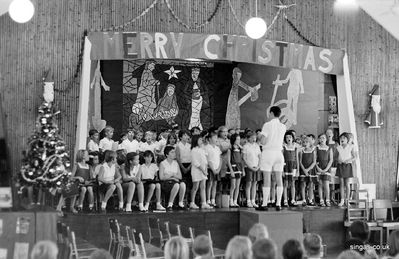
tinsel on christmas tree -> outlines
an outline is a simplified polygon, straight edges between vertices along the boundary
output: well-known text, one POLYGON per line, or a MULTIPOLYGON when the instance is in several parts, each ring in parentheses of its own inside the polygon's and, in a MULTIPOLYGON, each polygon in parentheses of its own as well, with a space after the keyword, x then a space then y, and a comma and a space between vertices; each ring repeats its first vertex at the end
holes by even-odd
POLYGON ((24 157, 19 176, 20 184, 24 186, 29 185, 33 185, 42 188, 53 188, 65 186, 69 183, 70 169, 70 162, 65 143, 59 133, 58 125, 55 122, 55 117, 60 111, 55 112, 52 104, 53 98, 53 82, 50 84, 45 80, 44 102, 38 107, 39 114, 36 121, 36 129, 28 141, 28 150, 24 153, 24 157))

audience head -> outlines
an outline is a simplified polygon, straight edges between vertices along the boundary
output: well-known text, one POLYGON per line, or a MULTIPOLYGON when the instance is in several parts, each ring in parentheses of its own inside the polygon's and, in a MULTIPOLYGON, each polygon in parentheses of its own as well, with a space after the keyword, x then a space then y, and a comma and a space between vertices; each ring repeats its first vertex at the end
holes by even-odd
POLYGON ((352 238, 356 238, 359 239, 364 242, 367 242, 369 238, 370 233, 369 228, 366 222, 362 221, 354 221, 351 225, 349 229, 350 234, 352 238))
POLYGON ((98 141, 99 137, 99 132, 95 129, 91 129, 89 132, 89 138, 93 140, 94 141, 98 141))
POLYGON ((155 158, 153 152, 149 150, 146 150, 143 154, 144 160, 147 164, 147 162, 152 163, 156 162, 155 161, 155 158))
POLYGON ((201 147, 203 143, 203 140, 201 136, 199 135, 195 135, 192 137, 191 144, 191 149, 192 149, 196 147, 201 147))
POLYGON ((165 259, 185 259, 189 258, 189 249, 187 243, 188 242, 181 237, 177 236, 173 237, 166 242, 165 247, 164 253, 165 259))
POLYGON ((108 125, 107 125, 104 130, 104 133, 106 137, 111 139, 113 136, 114 131, 113 127, 112 127, 108 125))
POLYGON ((115 162, 116 160, 116 156, 117 158, 116 152, 111 150, 106 150, 104 154, 104 161, 108 163, 111 162, 115 162))
POLYGON ((192 136, 196 135, 200 135, 201 133, 201 132, 200 128, 196 126, 196 127, 191 128, 191 134, 192 136))
POLYGON ((218 129, 218 133, 219 137, 224 139, 227 138, 228 134, 228 130, 226 126, 220 126, 218 129))
POLYGON ((249 231, 248 234, 249 239, 254 243, 256 240, 261 239, 269 238, 269 235, 267 227, 263 224, 261 223, 257 223, 253 225, 249 231))
POLYGON ((85 162, 89 161, 90 158, 89 157, 87 150, 81 149, 82 150, 78 150, 76 154, 76 161, 77 163, 82 162, 86 161, 85 162))
POLYGON ((302 244, 302 243, 297 240, 293 239, 290 239, 285 242, 282 248, 282 251, 283 259, 302 259, 304 256, 304 250, 302 244))
POLYGON ((277 248, 275 243, 273 240, 266 238, 261 238, 263 239, 259 239, 253 244, 252 249, 253 255, 253 259, 276 259, 277 257, 277 248))
POLYGON ((311 233, 306 233, 304 236, 303 244, 307 255, 307 257, 321 257, 322 255, 323 250, 322 241, 321 237, 317 234, 311 233))
POLYGON ((281 110, 278 106, 274 106, 270 108, 270 112, 275 118, 279 118, 281 114, 281 110))
POLYGON ((353 250, 346 250, 342 252, 338 255, 337 259, 362 259, 363 257, 357 252, 353 250))
POLYGON ((179 139, 182 141, 188 142, 190 138, 190 134, 189 131, 185 130, 180 130, 178 134, 179 139))
POLYGON ((293 136, 292 132, 287 131, 284 136, 284 141, 286 144, 291 143, 293 143, 295 139, 294 134, 293 136))
POLYGON ((225 255, 225 259, 252 259, 252 251, 251 246, 252 246, 251 242, 248 237, 242 236, 234 236, 229 242, 226 249, 225 255))
POLYGON ((389 236, 388 240, 388 244, 389 248, 387 252, 387 255, 393 257, 399 254, 399 230, 394 230, 389 236))
POLYGON ((175 148, 171 146, 166 146, 164 150, 164 154, 166 158, 175 159, 176 157, 175 148))
POLYGON ((36 243, 33 247, 31 253, 31 259, 57 259, 58 252, 58 248, 56 244, 53 242, 48 240, 44 240, 36 243))
POLYGON ((89 259, 113 259, 112 255, 106 250, 104 249, 97 249, 95 250, 90 254, 89 259))
POLYGON ((204 235, 198 235, 194 240, 193 244, 192 249, 194 256, 210 256, 211 254, 211 244, 208 236, 204 235))

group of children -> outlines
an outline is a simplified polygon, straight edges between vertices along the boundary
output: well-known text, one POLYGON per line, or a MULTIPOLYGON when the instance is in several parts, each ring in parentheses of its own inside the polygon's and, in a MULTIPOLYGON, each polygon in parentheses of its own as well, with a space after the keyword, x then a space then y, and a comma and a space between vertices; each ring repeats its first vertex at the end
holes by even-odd
MULTIPOLYGON (((139 210, 143 212, 148 211, 155 191, 156 203, 153 209, 160 210, 185 209, 186 188, 188 190, 187 204, 190 209, 210 209, 216 206, 216 194, 219 187, 230 195, 229 207, 239 207, 238 200, 240 190, 241 180, 245 180, 245 189, 246 207, 257 208, 256 197, 259 182, 263 179, 259 166, 261 157, 261 147, 258 143, 259 133, 248 129, 244 131, 228 129, 224 126, 203 131, 195 127, 190 131, 182 130, 162 131, 158 137, 155 131, 139 132, 129 129, 127 133, 122 135, 119 143, 112 140, 114 129, 108 125, 104 130, 105 137, 99 141, 99 132, 90 129, 87 150, 79 150, 76 155, 76 164, 72 175, 81 185, 77 210, 82 210, 86 193, 88 194, 89 210, 94 210, 94 188, 98 189, 101 202, 101 211, 105 211, 108 201, 116 190, 119 202, 119 210, 128 212, 132 211, 132 203, 135 192, 138 199, 139 210), (164 196, 166 208, 161 203, 164 196), (173 206, 177 197, 177 206, 173 206), (200 206, 195 202, 200 199, 200 206), (195 198, 199 192, 199 199, 195 198)), ((348 179, 353 176, 351 165, 356 156, 350 134, 346 133, 341 134, 339 143, 334 142, 334 132, 329 128, 326 133, 319 136, 317 146, 313 134, 296 138, 295 131, 291 130, 285 134, 283 152, 285 161, 284 174, 284 206, 297 205, 296 180, 300 181, 300 194, 303 205, 315 205, 314 190, 317 184, 320 200, 320 206, 331 206, 330 195, 331 174, 337 167, 337 175, 341 180, 341 207, 349 197, 348 179), (345 195, 344 187, 348 188, 345 195)), ((71 210, 75 212, 74 204, 77 198, 73 196, 71 210)), ((271 198, 275 196, 272 183, 272 193, 271 198)))

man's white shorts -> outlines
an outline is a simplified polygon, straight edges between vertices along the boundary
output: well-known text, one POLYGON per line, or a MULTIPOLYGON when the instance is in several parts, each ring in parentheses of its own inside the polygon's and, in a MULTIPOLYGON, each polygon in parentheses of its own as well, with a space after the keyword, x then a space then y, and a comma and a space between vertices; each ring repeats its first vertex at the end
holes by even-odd
POLYGON ((284 162, 284 157, 281 151, 267 150, 265 150, 261 152, 260 169, 261 171, 272 172, 283 172, 284 162))

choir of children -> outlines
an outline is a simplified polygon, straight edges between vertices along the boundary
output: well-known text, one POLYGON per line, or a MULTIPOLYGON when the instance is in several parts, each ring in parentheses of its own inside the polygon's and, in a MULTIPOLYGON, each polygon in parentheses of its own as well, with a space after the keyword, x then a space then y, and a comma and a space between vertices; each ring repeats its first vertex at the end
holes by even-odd
MULTIPOLYGON (((99 132, 90 129, 87 150, 79 150, 76 156, 76 163, 73 177, 79 180, 81 187, 76 210, 81 212, 86 193, 88 194, 89 210, 93 211, 94 199, 93 187, 97 184, 101 199, 101 210, 105 211, 108 201, 117 189, 120 211, 132 212, 133 194, 137 193, 139 211, 148 211, 155 192, 154 210, 186 209, 210 209, 216 206, 216 195, 218 188, 230 194, 229 206, 235 208, 245 204, 249 208, 258 208, 257 198, 258 183, 263 178, 259 166, 261 158, 261 147, 257 133, 248 129, 243 132, 236 129, 228 129, 224 126, 201 132, 200 128, 194 128, 190 131, 182 130, 162 131, 158 137, 155 131, 140 132, 129 128, 126 134, 122 134, 119 145, 112 140, 114 129, 108 125, 104 130, 104 137, 99 142, 99 132), (238 201, 241 182, 244 182, 245 201, 238 201), (142 143, 143 133, 145 142, 142 143), (175 205, 175 198, 179 199, 175 205), (164 207, 161 199, 165 201, 164 207)), ((346 205, 349 198, 349 178, 353 177, 352 163, 357 156, 349 133, 340 134, 339 143, 334 142, 334 132, 329 128, 325 134, 319 134, 318 143, 312 133, 295 138, 295 131, 291 130, 286 132, 282 149, 285 162, 283 177, 284 185, 283 206, 296 206, 299 199, 302 205, 316 206, 314 189, 318 190, 319 206, 331 206, 330 191, 330 182, 335 171, 340 180, 340 206, 346 205), (300 192, 296 191, 296 184, 300 185, 300 192)), ((272 191, 271 201, 275 199, 272 191)), ((71 201, 75 202, 76 196, 71 201)))

